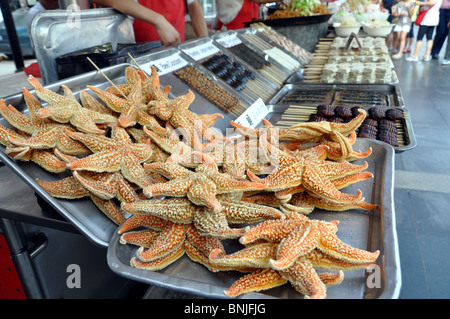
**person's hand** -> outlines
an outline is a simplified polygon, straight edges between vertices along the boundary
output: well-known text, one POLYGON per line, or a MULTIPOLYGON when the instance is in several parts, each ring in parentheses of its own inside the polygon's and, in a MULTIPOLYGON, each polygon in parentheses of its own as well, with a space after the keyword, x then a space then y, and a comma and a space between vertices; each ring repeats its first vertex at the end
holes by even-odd
POLYGON ((179 32, 162 16, 161 17, 155 25, 154 25, 164 47, 176 45, 176 44, 180 43, 181 39, 179 32))

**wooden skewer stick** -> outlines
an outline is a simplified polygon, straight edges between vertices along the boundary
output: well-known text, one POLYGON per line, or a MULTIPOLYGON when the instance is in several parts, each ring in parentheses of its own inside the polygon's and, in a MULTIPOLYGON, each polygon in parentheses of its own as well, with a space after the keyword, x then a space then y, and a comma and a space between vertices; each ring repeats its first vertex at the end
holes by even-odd
POLYGON ((88 57, 87 56, 87 60, 97 69, 97 71, 101 73, 104 78, 105 76, 105 78, 114 88, 118 90, 118 91, 124 98, 128 99, 126 95, 111 81, 97 65, 88 57))

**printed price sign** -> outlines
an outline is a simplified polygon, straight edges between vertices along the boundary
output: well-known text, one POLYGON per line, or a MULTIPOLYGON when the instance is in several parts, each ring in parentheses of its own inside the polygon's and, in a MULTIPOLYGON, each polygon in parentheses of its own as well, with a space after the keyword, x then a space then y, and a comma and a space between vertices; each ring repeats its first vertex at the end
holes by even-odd
POLYGON ((182 50, 192 58, 197 61, 216 53, 219 52, 219 48, 215 46, 212 42, 208 42, 210 43, 205 43, 194 47, 192 48, 184 49, 182 50))
POLYGON ((254 128, 266 117, 269 112, 269 110, 261 98, 260 98, 255 102, 242 114, 234 121, 238 123, 239 124, 248 127, 254 128))
POLYGON ((232 34, 232 35, 222 37, 216 40, 218 43, 227 48, 233 47, 242 43, 242 41, 238 38, 236 34, 232 34))
POLYGON ((156 69, 158 73, 159 76, 175 71, 187 65, 189 63, 177 54, 173 54, 173 55, 166 57, 153 61, 151 61, 140 66, 145 72, 151 73, 150 65, 153 65, 156 69))

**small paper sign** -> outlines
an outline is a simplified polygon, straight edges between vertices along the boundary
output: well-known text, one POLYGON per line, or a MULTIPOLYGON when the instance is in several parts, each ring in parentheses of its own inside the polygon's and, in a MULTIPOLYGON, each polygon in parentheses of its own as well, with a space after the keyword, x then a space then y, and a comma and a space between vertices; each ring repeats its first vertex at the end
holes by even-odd
POLYGON ((215 46, 212 42, 208 42, 191 48, 183 49, 184 52, 192 58, 197 61, 216 53, 219 52, 219 48, 215 46))
POLYGON ((266 117, 269 112, 269 110, 261 98, 260 98, 252 104, 248 109, 235 120, 238 124, 248 127, 254 128, 266 117))
POLYGON ((227 48, 233 47, 242 43, 242 41, 238 38, 236 34, 232 34, 232 35, 222 37, 216 40, 218 43, 227 48))
POLYGON ((165 74, 170 73, 179 69, 180 69, 188 64, 189 63, 177 54, 173 54, 173 55, 160 59, 153 61, 151 61, 142 65, 141 66, 142 70, 150 74, 151 72, 150 65, 153 65, 156 69, 159 75, 161 76, 165 74))

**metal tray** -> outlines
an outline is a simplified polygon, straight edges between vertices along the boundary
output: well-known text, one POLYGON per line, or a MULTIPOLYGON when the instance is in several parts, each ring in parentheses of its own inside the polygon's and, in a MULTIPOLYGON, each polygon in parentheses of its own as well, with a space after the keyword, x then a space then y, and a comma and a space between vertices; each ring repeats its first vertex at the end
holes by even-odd
POLYGON ((36 57, 38 61, 44 84, 48 84, 58 80, 55 58, 71 52, 107 43, 111 43, 114 49, 118 43, 135 43, 132 21, 129 17, 111 8, 82 10, 75 13, 70 10, 50 10, 39 13, 33 20, 31 28, 31 39, 35 49, 36 57))
MULTIPOLYGON (((282 87, 274 83, 263 76, 255 69, 233 53, 227 49, 218 45, 212 38, 204 37, 203 38, 195 39, 183 43, 177 46, 181 51, 187 55, 198 64, 200 64, 213 55, 219 53, 223 54, 242 65, 246 70, 250 71, 255 75, 256 79, 251 81, 258 81, 259 89, 269 94, 269 99, 282 87), (194 55, 190 53, 193 49, 195 53, 200 52, 205 54, 194 55), (203 50, 203 48, 214 48, 215 51, 203 50), (201 50, 195 50, 198 48, 202 48, 201 50)), ((260 97, 253 97, 254 94, 245 99, 253 103, 260 97)), ((208 73, 213 74, 213 72, 202 66, 208 73)), ((223 79, 218 78, 220 82, 226 83, 223 79)), ((239 95, 245 95, 242 91, 239 95)), ((267 103, 267 100, 263 101, 267 103)), ((234 89, 235 92, 238 92, 234 89)))
MULTIPOLYGON (((212 81, 216 83, 226 91, 231 93, 239 99, 247 109, 252 104, 226 83, 220 80, 214 75, 209 72, 201 66, 195 63, 192 59, 176 48, 169 48, 167 49, 152 53, 135 58, 136 64, 130 58, 129 63, 140 66, 144 72, 150 73, 150 65, 157 65, 154 67, 158 68, 158 61, 176 61, 181 67, 169 67, 165 70, 161 70, 163 66, 159 66, 160 71, 159 74, 160 82, 163 87, 169 85, 172 87, 169 93, 175 97, 185 94, 192 88, 173 73, 173 71, 187 65, 197 68, 212 81)), ((214 127, 224 132, 229 125, 230 121, 237 119, 232 113, 225 111, 211 102, 201 94, 194 90, 195 95, 195 99, 189 108, 193 112, 198 114, 209 113, 219 113, 223 115, 223 119, 218 119, 214 127)))
MULTIPOLYGON (((353 90, 364 92, 379 92, 389 96, 389 104, 385 107, 404 107, 405 105, 401 90, 399 85, 389 84, 313 84, 299 84, 301 83, 294 84, 290 83, 283 86, 269 102, 268 104, 284 104, 283 99, 286 95, 296 91, 305 92, 323 91, 329 92, 353 90)), ((290 104, 301 103, 301 101, 296 102, 290 102, 290 104)), ((331 101, 333 104, 334 100, 331 101)))
MULTIPOLYGON (((380 286, 372 288, 366 285, 367 275, 364 270, 346 272, 343 282, 339 286, 330 287, 327 292, 327 299, 371 299, 380 298, 393 299, 398 298, 401 285, 401 277, 393 197, 394 163, 394 148, 384 143, 372 140, 360 139, 355 142, 355 149, 365 150, 371 146, 373 151, 370 157, 365 159, 369 165, 369 171, 375 175, 374 179, 360 182, 343 190, 344 192, 353 193, 360 188, 367 201, 377 204, 377 208, 369 212, 364 212, 352 210, 345 212, 329 212, 318 210, 308 216, 324 220, 339 220, 339 229, 337 234, 343 242, 359 248, 373 251, 379 248, 380 252, 377 273, 380 277, 380 286)), ((237 272, 226 272, 212 273, 201 265, 193 262, 185 255, 175 262, 164 269, 159 271, 147 271, 131 267, 129 263, 137 250, 137 246, 119 244, 119 236, 116 231, 111 240, 107 253, 107 261, 110 268, 117 274, 126 278, 161 287, 210 298, 226 298, 223 292, 236 280, 243 275, 237 272)), ((303 298, 287 283, 280 287, 262 292, 246 294, 239 298, 303 298)), ((241 247, 236 241, 228 240, 224 242, 227 252, 231 252, 241 247)), ((364 161, 360 160, 354 163, 360 164, 364 161)))
POLYGON ((276 27, 283 27, 300 25, 304 25, 320 23, 327 22, 331 17, 331 13, 326 15, 315 15, 298 17, 281 19, 273 19, 257 20, 245 23, 246 26, 256 22, 261 22, 269 26, 276 27))
MULTIPOLYGON (((78 230, 94 243, 103 247, 107 246, 117 226, 102 213, 89 198, 84 199, 68 200, 55 198, 51 196, 36 183, 34 179, 38 178, 43 181, 50 181, 59 180, 67 176, 68 173, 53 174, 46 171, 34 163, 17 161, 6 155, 4 146, 0 145, 0 160, 5 164, 27 184, 31 187, 34 192, 66 219, 72 223, 78 230)), ((82 75, 66 79, 44 87, 63 95, 61 84, 64 84, 72 90, 77 98, 81 90, 85 89, 87 84, 93 85, 103 89, 110 85, 99 72, 93 71, 82 75)), ((102 72, 117 84, 125 83, 125 68, 130 64, 123 64, 103 69, 102 72)), ((22 92, 14 95, 4 98, 6 105, 10 104, 17 108, 19 111, 28 112, 26 105, 23 99, 22 92)), ((11 127, 11 125, 2 117, 0 117, 0 125, 11 127)), ((35 96, 34 89, 29 91, 35 96)))
MULTIPOLYGON (((406 108, 401 108, 401 110, 404 114, 404 118, 396 121, 397 126, 401 128, 402 132, 398 132, 398 140, 400 143, 403 139, 403 145, 395 146, 394 149, 396 153, 400 153, 415 148, 417 144, 412 124, 410 113, 406 108)), ((269 113, 265 118, 274 125, 282 128, 286 128, 291 126, 296 123, 293 122, 292 125, 288 125, 286 122, 280 123, 279 122, 282 118, 283 114, 290 105, 267 105, 269 113)), ((296 122, 305 122, 308 120, 300 120, 296 122)), ((361 107, 367 110, 371 107, 361 107)), ((311 109, 315 109, 315 107, 311 107, 311 109)), ((304 116, 309 118, 309 115, 304 116)))

